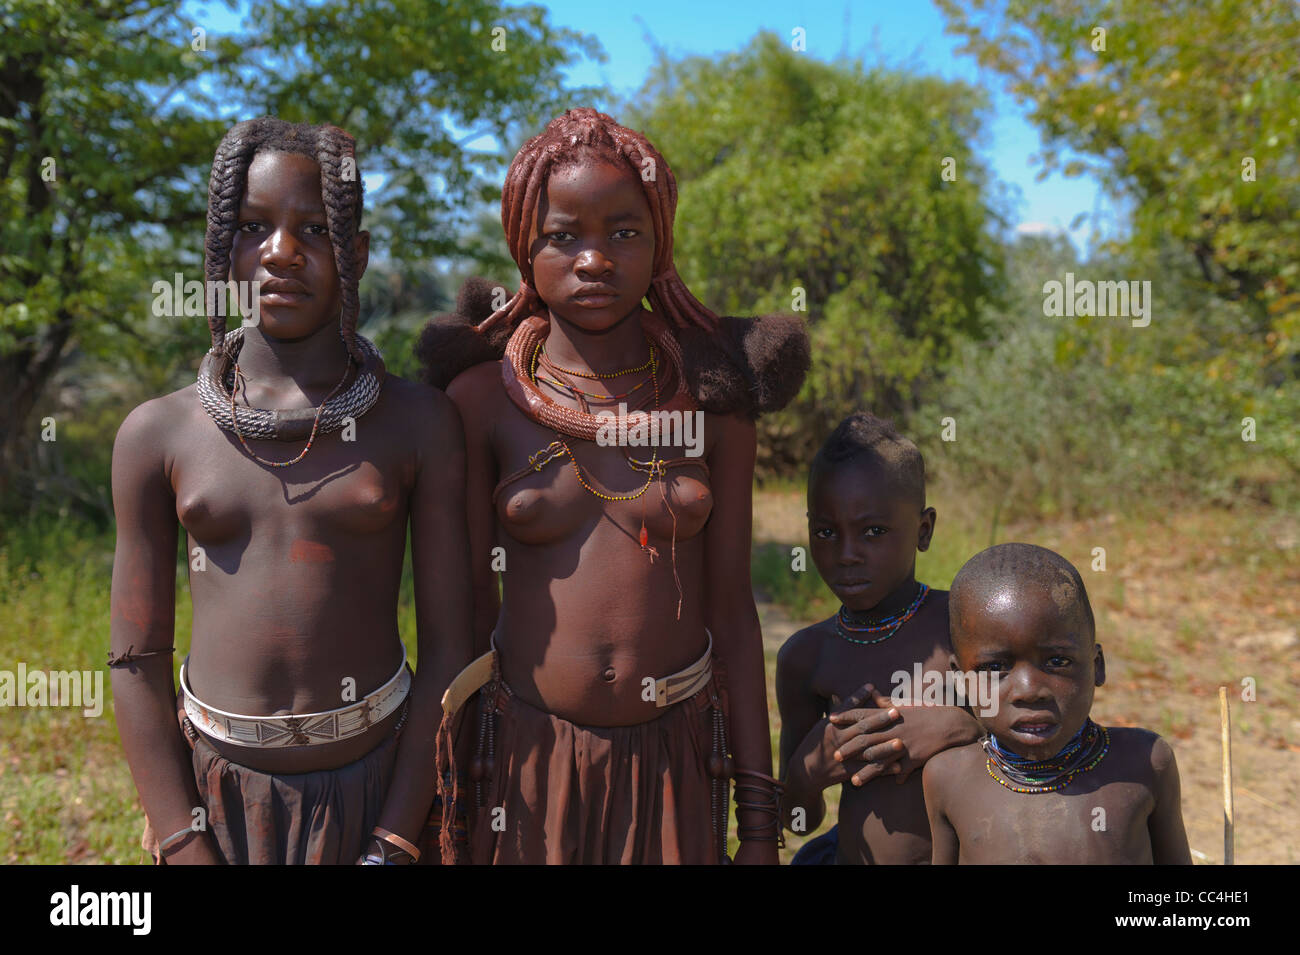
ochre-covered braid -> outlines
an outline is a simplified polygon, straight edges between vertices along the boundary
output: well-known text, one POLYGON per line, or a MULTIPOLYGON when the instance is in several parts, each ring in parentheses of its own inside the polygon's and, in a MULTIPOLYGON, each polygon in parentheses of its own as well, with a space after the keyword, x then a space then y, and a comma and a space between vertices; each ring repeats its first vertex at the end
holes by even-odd
POLYGON ((646 296, 653 310, 670 318, 678 327, 698 326, 713 332, 720 322, 717 316, 695 299, 678 276, 674 266, 672 228, 677 200, 677 188, 674 176, 661 154, 639 133, 619 125, 609 116, 587 107, 572 109, 550 122, 542 133, 525 143, 510 166, 502 194, 502 220, 511 254, 521 273, 520 289, 508 302, 477 326, 482 333, 503 322, 512 329, 528 316, 546 313, 533 284, 530 250, 538 229, 537 215, 540 198, 553 170, 584 160, 595 160, 630 169, 641 181, 653 219, 655 238, 653 277, 646 296))

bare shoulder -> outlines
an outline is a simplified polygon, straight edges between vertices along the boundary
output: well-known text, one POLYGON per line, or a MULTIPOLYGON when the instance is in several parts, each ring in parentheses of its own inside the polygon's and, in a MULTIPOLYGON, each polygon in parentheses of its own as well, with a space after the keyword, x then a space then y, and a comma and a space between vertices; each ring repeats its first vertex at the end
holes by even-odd
POLYGON ((1177 766, 1173 747, 1155 732, 1139 727, 1107 727, 1112 751, 1121 757, 1126 764, 1148 768, 1158 778, 1177 766))
POLYGON ((949 623, 949 591, 932 589, 927 592, 925 603, 921 610, 924 619, 928 621, 927 626, 941 630, 943 639, 945 644, 950 644, 948 631, 949 623))
POLYGON ((412 414, 421 416, 418 420, 446 424, 450 423, 449 418, 456 415, 455 406, 444 392, 432 386, 389 374, 385 381, 385 389, 403 415, 412 414))
POLYGON ((791 635, 782 645, 777 654, 777 673, 783 677, 797 679, 810 677, 818 661, 827 636, 826 620, 804 628, 791 635))
POLYGON ((978 741, 941 750, 927 761, 923 770, 923 774, 927 787, 934 785, 941 786, 945 785, 951 780, 963 778, 968 774, 977 770, 985 758, 985 752, 978 741))
POLYGON ((504 388, 501 375, 501 360, 478 363, 463 371, 452 380, 447 388, 447 395, 460 406, 470 402, 477 405, 495 401, 499 396, 504 396, 504 388))
POLYGON ((460 373, 447 386, 446 395, 458 410, 465 432, 475 434, 490 434, 503 409, 503 405, 508 401, 501 375, 501 360, 479 363, 460 373))
POLYGON ((171 393, 148 400, 135 407, 126 417, 118 430, 114 447, 114 458, 128 454, 135 458, 158 459, 165 458, 173 446, 173 439, 183 429, 193 424, 196 411, 202 413, 195 385, 190 385, 171 393))
POLYGON ((734 454, 737 448, 756 446, 756 423, 750 419, 738 414, 718 414, 710 412, 702 412, 706 454, 711 454, 716 447, 721 447, 734 454))

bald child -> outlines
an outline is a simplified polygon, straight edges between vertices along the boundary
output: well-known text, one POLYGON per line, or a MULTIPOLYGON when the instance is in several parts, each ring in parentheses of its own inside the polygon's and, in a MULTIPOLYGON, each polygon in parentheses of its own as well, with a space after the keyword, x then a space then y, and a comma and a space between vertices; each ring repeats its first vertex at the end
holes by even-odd
POLYGON ((1140 728, 1102 728, 1089 718, 1095 687, 1104 684, 1105 665, 1085 587, 1076 569, 1058 554, 1030 544, 1012 543, 989 548, 968 561, 954 580, 949 595, 952 666, 967 674, 987 671, 993 680, 993 696, 977 710, 985 735, 981 741, 939 752, 923 768, 923 784, 936 864, 1191 864, 1180 808, 1180 785, 1173 750, 1159 735, 1140 728))

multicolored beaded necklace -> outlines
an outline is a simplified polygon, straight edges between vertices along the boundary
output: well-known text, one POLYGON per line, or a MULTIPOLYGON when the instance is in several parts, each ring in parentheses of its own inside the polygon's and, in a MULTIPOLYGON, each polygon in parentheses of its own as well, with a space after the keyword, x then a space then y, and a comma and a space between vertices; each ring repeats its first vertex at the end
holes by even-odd
POLYGON ((990 734, 981 743, 987 755, 986 766, 989 775, 1003 787, 1018 793, 1031 794, 1045 793, 1064 788, 1077 776, 1095 768, 1108 753, 1110 738, 1106 728, 1098 726, 1089 718, 1063 749, 1049 759, 1037 761, 1022 757, 1001 747, 994 736, 990 734), (995 763, 1001 776, 994 772, 995 763))
POLYGON ((896 634, 906 622, 912 618, 924 601, 930 589, 926 584, 918 582, 919 590, 911 604, 904 610, 875 622, 867 624, 860 620, 855 620, 849 611, 842 604, 836 618, 836 632, 845 640, 860 645, 872 645, 886 641, 896 634), (881 636, 871 639, 855 638, 848 633, 878 633, 886 630, 890 631, 881 636))

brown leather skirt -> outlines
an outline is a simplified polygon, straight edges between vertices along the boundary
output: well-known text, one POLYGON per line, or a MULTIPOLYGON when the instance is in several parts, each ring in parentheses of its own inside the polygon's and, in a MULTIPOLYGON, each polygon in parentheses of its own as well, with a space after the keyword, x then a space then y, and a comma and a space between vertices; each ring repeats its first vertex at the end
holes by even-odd
MULTIPOLYGON (((199 733, 187 737, 193 746, 192 761, 200 798, 205 808, 207 829, 226 864, 353 864, 360 856, 379 817, 392 776, 396 756, 398 733, 393 733, 363 757, 337 769, 295 774, 269 774, 232 762, 220 755, 199 733)), ((158 837, 147 822, 142 846, 159 862, 158 837)))
POLYGON ((650 722, 624 727, 582 727, 531 706, 518 698, 498 676, 479 691, 475 705, 467 706, 457 745, 460 765, 470 764, 460 802, 466 807, 470 859, 476 864, 713 864, 725 861, 728 782, 710 774, 711 755, 716 768, 726 750, 726 700, 715 657, 713 677, 705 687, 650 722))

